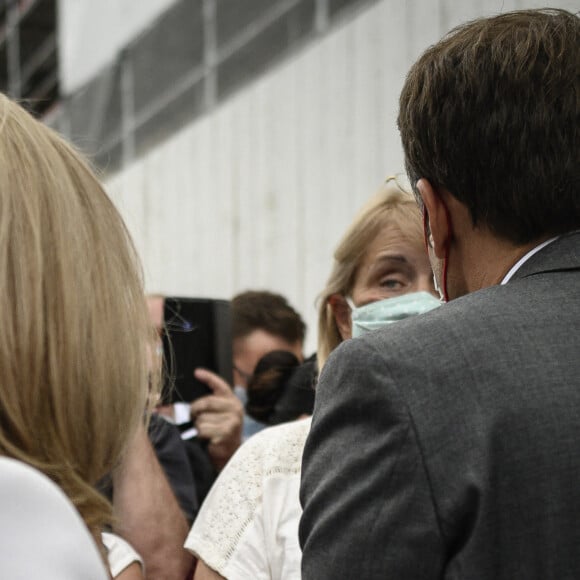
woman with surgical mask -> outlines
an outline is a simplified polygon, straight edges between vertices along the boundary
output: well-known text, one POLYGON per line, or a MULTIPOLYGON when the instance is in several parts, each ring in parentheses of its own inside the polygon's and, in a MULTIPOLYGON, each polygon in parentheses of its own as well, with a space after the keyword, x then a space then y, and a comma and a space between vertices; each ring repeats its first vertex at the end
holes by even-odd
POLYGON ((413 196, 402 188, 396 177, 390 177, 382 189, 362 208, 340 242, 334 254, 334 264, 325 288, 320 297, 318 358, 319 368, 323 366, 330 353, 342 341, 404 318, 428 311, 440 304, 433 282, 433 275, 424 245, 422 219, 413 196))
MULTIPOLYGON (((302 453, 311 419, 303 419, 264 430, 248 440, 228 463, 205 500, 185 545, 199 560, 194 580, 265 578, 280 580, 300 579, 301 552, 298 541, 298 525, 301 514, 299 490, 302 453)), ((330 352, 342 341, 438 306, 433 284, 433 277, 424 245, 421 216, 413 197, 400 187, 393 177, 362 209, 338 245, 331 274, 320 300, 318 350, 319 369, 323 366, 330 352)))

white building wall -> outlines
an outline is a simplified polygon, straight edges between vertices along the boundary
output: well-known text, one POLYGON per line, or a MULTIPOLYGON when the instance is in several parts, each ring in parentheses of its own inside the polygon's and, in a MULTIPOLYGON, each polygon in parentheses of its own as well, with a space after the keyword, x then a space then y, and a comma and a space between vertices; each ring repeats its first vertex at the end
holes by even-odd
MULTIPOLYGON (((314 303, 330 271, 333 249, 357 209, 388 175, 403 170, 402 152, 396 127, 397 102, 407 69, 422 51, 452 27, 465 20, 502 11, 550 4, 525 0, 486 0, 482 9, 482 0, 382 0, 242 91, 207 116, 193 123, 141 160, 109 180, 108 189, 128 222, 144 264, 148 291, 168 294, 227 298, 247 288, 270 289, 284 294, 303 314, 309 326, 308 350, 314 350, 316 342, 316 314, 314 303)), ((560 1, 551 5, 573 10, 575 1, 560 1)))

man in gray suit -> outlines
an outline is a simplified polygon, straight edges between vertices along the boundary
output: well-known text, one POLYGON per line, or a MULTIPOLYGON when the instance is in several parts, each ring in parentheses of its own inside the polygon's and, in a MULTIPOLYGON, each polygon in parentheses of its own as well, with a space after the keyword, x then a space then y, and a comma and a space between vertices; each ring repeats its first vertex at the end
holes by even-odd
POLYGON ((449 303, 431 312, 347 342, 332 354, 320 377, 312 429, 304 454, 301 496, 304 512, 300 527, 304 580, 345 579, 563 580, 580 578, 580 197, 579 193, 580 57, 580 18, 560 10, 514 12, 464 25, 427 50, 409 72, 400 100, 399 122, 409 175, 425 217, 425 234, 437 282, 449 303))

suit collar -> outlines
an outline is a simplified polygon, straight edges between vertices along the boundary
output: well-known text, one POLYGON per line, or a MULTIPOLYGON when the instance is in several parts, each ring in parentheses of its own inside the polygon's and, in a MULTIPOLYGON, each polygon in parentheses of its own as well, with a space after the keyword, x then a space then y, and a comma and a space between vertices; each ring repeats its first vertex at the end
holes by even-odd
POLYGON ((513 276, 533 255, 541 250, 549 244, 553 242, 559 238, 557 236, 545 241, 536 246, 530 250, 522 257, 518 261, 508 272, 505 276, 501 282, 502 285, 506 284, 513 276))
POLYGON ((580 231, 577 231, 564 234, 532 256, 513 275, 512 280, 523 278, 540 273, 580 269, 580 231))

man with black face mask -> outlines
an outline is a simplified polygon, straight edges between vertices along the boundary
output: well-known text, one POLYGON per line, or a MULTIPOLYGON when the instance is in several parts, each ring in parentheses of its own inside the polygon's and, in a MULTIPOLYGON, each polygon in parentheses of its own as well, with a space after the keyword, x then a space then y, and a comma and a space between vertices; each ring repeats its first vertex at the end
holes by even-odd
POLYGON ((415 580, 431 579, 514 580, 580 578, 580 356, 580 221, 579 172, 580 18, 562 10, 530 10, 474 21, 458 28, 425 52, 411 69, 400 97, 399 123, 409 176, 424 215, 426 243, 440 291, 448 305, 347 342, 333 352, 319 380, 312 428, 304 452, 301 493, 304 512, 300 527, 304 580, 345 578, 415 580))

